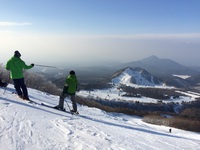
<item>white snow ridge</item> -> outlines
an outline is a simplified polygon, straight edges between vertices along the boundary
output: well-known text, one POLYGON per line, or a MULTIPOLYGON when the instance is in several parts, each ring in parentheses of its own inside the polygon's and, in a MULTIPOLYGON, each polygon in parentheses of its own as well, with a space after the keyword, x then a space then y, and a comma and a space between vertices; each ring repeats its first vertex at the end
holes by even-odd
MULTIPOLYGON (((9 85, 4 94, 4 89, 0 88, 0 150, 196 150, 200 149, 200 134, 198 133, 181 130, 173 128, 171 133, 169 133, 169 127, 160 126, 144 123, 140 117, 132 116, 116 113, 110 113, 94 108, 78 105, 78 108, 80 115, 73 115, 40 105, 40 103, 45 103, 54 106, 58 104, 58 96, 51 95, 32 89, 28 89, 30 98, 31 99, 39 104, 32 104, 25 101, 21 100, 11 93, 14 91, 13 85, 9 85)), ((70 100, 66 99, 70 106, 71 106, 70 100)))
POLYGON ((122 84, 128 86, 132 86, 136 87, 141 86, 161 86, 164 84, 160 82, 159 83, 158 79, 157 79, 151 75, 151 74, 144 70, 138 67, 132 68, 133 67, 128 67, 121 71, 120 71, 114 75, 114 78, 112 79, 112 83, 117 84, 122 84))

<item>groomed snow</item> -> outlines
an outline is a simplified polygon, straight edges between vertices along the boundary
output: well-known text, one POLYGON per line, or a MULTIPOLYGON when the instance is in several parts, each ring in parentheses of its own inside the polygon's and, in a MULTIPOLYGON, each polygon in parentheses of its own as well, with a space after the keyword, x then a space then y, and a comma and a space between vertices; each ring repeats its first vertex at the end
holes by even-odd
MULTIPOLYGON (((144 123, 140 117, 114 113, 107 113, 101 110, 94 108, 90 108, 86 106, 78 106, 78 109, 81 115, 79 116, 73 115, 46 107, 39 105, 27 103, 27 102, 19 99, 12 93, 14 90, 13 85, 9 85, 4 94, 4 89, 0 88, 0 150, 101 150, 176 150, 196 150, 200 149, 200 134, 198 133, 181 130, 172 128, 172 133, 168 132, 170 127, 158 126, 144 123)), ((28 89, 31 100, 41 103, 42 102, 54 106, 58 104, 58 96, 54 96, 43 92, 32 89, 28 89)), ((68 99, 66 99, 70 106, 72 106, 68 99)))

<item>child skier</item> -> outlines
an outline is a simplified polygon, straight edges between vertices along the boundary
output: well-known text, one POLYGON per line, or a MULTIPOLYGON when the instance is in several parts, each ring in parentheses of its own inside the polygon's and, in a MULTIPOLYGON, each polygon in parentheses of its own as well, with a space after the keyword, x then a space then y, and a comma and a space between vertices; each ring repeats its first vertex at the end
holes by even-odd
POLYGON ((70 71, 68 76, 65 81, 65 83, 62 94, 61 95, 59 101, 59 105, 55 106, 54 108, 62 110, 64 110, 64 106, 63 108, 64 103, 64 99, 69 96, 70 96, 70 98, 72 102, 73 110, 69 110, 73 113, 74 113, 78 114, 76 101, 75 100, 75 94, 77 89, 78 81, 76 76, 75 71, 71 70, 73 71, 70 71))

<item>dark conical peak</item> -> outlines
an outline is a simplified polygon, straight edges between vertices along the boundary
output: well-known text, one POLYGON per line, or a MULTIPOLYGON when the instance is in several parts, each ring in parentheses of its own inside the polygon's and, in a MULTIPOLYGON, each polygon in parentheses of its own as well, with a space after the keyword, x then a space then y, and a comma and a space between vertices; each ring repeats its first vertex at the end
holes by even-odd
POLYGON ((153 55, 152 56, 145 58, 140 61, 145 62, 149 62, 150 60, 150 62, 159 60, 159 58, 157 56, 153 55))

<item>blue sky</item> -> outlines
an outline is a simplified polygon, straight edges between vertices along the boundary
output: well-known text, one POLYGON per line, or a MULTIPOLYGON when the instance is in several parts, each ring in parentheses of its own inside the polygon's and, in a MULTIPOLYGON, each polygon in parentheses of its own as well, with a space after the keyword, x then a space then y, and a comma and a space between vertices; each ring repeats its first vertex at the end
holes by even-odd
POLYGON ((37 63, 52 63, 56 62, 80 64, 80 63, 107 62, 111 61, 124 62, 135 61, 153 55, 163 58, 169 58, 185 65, 196 65, 200 64, 200 59, 196 56, 200 56, 200 1, 198 0, 0 0, 0 56, 5 55, 2 59, 3 62, 13 55, 13 51, 17 49, 21 52, 24 60, 37 63))

